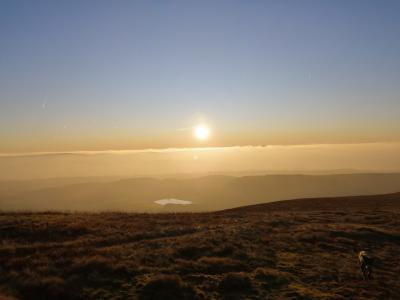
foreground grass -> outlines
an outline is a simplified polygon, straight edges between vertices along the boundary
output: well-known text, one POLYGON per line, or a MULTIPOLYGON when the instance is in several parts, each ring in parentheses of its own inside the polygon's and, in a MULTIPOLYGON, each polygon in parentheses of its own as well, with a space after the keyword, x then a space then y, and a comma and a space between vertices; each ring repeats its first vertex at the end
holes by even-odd
POLYGON ((0 294, 4 294, 4 299, 107 299, 380 299, 400 299, 400 286, 398 256, 400 252, 400 212, 396 209, 385 210, 343 209, 339 208, 333 211, 293 211, 260 209, 240 210, 200 214, 140 214, 106 213, 94 214, 76 213, 0 213, 0 294), (368 249, 378 258, 373 280, 369 281, 362 280, 357 261, 357 252, 361 249, 368 249))

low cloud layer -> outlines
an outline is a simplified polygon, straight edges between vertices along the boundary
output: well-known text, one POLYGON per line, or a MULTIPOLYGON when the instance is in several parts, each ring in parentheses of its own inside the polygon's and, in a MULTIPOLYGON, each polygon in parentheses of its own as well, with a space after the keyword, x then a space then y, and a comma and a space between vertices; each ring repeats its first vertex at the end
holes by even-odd
POLYGON ((213 148, 181 148, 159 149, 90 151, 24 153, 14 154, 0 153, 0 180, 90 176, 151 176, 202 173, 224 173, 257 171, 275 173, 283 172, 287 173, 340 172, 400 172, 400 143, 366 143, 359 144, 284 145, 227 147, 213 148))

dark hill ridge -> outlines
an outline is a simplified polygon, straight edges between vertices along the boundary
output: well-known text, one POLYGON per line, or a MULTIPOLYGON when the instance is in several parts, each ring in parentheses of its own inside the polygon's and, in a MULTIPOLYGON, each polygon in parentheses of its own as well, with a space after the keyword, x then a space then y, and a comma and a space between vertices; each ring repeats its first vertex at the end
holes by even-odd
POLYGON ((72 213, 50 212, 0 213, 0 299, 3 293, 24 300, 48 299, 71 300, 92 299, 187 300, 202 299, 206 300, 229 299, 337 300, 354 299, 360 300, 399 299, 400 286, 398 256, 400 252, 400 224, 399 193, 370 196, 289 200, 206 213, 176 213, 154 214, 120 213, 72 213), (357 259, 358 251, 367 249, 376 257, 372 281, 363 281, 357 259))
POLYGON ((274 201, 274 202, 238 207, 232 209, 224 210, 233 212, 236 211, 251 212, 282 211, 331 211, 354 210, 400 210, 400 191, 399 193, 395 193, 380 195, 356 196, 339 197, 311 198, 274 201))
POLYGON ((33 210, 37 211, 50 210, 99 211, 162 212, 196 212, 221 210, 241 206, 274 201, 284 199, 330 197, 335 197, 355 195, 369 195, 399 192, 400 186, 400 174, 345 174, 341 175, 273 175, 237 177, 229 176, 209 176, 197 178, 177 179, 134 178, 115 181, 101 182, 96 181, 62 185, 54 185, 44 188, 35 189, 30 185, 24 188, 21 184, 16 188, 7 190, 5 186, 0 191, 0 210, 33 210), (194 204, 185 206, 172 205, 162 206, 153 202, 165 198, 172 198, 190 201, 194 204))

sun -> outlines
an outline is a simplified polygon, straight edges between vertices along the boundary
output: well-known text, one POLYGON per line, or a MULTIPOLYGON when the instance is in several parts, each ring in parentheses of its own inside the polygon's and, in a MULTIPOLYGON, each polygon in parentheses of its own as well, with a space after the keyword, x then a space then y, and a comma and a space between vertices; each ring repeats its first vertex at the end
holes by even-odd
POLYGON ((194 133, 195 137, 199 140, 204 140, 208 139, 210 131, 207 125, 201 124, 199 125, 197 125, 194 129, 194 133))

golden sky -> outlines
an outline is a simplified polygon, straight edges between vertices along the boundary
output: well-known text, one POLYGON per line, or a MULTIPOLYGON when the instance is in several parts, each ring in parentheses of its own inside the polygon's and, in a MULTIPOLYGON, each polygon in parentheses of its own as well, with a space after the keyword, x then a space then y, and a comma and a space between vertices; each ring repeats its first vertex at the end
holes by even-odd
POLYGON ((102 3, 91 4, 77 1, 26 1, 23 5, 17 1, 0 1, 0 153, 47 151, 109 150, 193 147, 212 147, 391 142, 400 141, 400 32, 399 3, 395 1, 368 1, 343 3, 335 1, 284 2, 278 1, 209 1, 187 2, 164 1, 160 3, 128 1, 117 5, 102 3), (193 137, 193 128, 200 123, 206 123, 211 129, 210 138, 200 141, 193 137))

